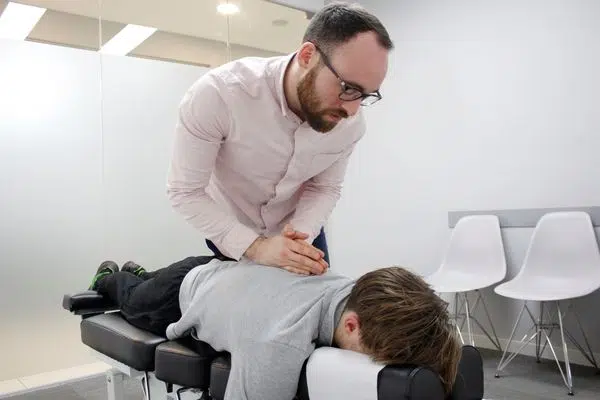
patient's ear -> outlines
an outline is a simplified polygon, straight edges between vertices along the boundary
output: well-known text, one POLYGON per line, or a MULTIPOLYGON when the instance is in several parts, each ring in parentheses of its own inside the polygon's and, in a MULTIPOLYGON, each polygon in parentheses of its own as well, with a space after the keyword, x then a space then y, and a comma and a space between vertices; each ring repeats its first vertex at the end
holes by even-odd
POLYGON ((349 311, 346 315, 344 319, 344 327, 347 332, 347 333, 351 334, 356 332, 360 327, 360 322, 357 314, 353 311, 349 311))

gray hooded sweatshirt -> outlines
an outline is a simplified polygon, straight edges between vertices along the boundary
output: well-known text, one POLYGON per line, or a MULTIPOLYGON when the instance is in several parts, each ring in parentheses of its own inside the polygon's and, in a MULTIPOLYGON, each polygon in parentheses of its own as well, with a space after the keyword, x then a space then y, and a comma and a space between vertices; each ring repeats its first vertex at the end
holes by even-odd
POLYGON ((189 334, 209 344, 217 351, 228 351, 231 355, 231 369, 224 400, 292 400, 296 394, 300 373, 304 362, 316 347, 332 345, 334 331, 354 283, 352 279, 329 271, 319 276, 300 276, 281 269, 259 265, 248 261, 232 262, 215 260, 195 268, 188 273, 182 283, 179 296, 182 318, 167 327, 167 337, 171 340, 189 334))

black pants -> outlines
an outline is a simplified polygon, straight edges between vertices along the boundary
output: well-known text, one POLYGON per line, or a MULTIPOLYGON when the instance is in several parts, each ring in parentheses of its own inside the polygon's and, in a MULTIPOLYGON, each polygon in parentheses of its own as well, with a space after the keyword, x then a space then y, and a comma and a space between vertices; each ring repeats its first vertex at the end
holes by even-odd
POLYGON ((146 330, 158 335, 165 336, 167 326, 180 319, 181 315, 179 300, 179 291, 181 283, 188 272, 196 266, 206 264, 216 258, 213 256, 201 256, 197 257, 189 257, 158 270, 144 273, 138 276, 128 272, 121 271, 111 274, 100 280, 97 286, 97 292, 107 297, 119 307, 122 315, 128 322, 142 330, 146 330))
MULTIPOLYGON (((319 235, 314 239, 312 245, 324 252, 324 258, 327 263, 330 264, 327 243, 325 233, 322 227, 319 235)), ((209 248, 215 255, 221 259, 229 259, 225 256, 224 256, 214 244, 213 242, 207 239, 206 243, 209 248)))

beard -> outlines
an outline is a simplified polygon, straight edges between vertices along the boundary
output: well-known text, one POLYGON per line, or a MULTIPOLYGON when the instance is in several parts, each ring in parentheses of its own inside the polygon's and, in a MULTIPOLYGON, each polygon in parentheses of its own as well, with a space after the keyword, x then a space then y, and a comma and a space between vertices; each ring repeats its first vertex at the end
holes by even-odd
POLYGON ((337 121, 326 120, 325 116, 329 115, 338 116, 342 118, 347 118, 349 114, 343 109, 321 109, 321 105, 316 93, 316 79, 319 68, 314 66, 300 81, 297 88, 297 92, 300 105, 304 118, 311 128, 322 133, 326 133, 330 131, 337 125, 337 121))

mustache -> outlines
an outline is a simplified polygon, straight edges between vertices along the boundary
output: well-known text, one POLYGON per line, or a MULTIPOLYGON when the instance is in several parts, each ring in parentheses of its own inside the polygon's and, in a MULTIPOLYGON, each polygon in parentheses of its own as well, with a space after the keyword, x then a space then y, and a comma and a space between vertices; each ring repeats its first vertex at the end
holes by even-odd
POLYGON ((332 114, 339 117, 344 118, 348 118, 348 114, 345 110, 341 109, 327 109, 322 112, 323 115, 328 114, 332 114))

